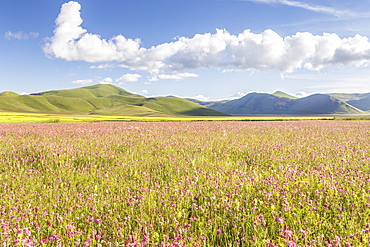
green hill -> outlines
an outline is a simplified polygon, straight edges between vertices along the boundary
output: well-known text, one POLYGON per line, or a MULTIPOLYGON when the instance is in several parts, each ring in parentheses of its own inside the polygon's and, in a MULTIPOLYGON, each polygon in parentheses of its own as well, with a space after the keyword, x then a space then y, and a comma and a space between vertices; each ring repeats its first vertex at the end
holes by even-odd
POLYGON ((5 92, 0 93, 0 97, 5 97, 20 96, 18 94, 13 92, 7 91, 5 92))
POLYGON ((173 97, 163 97, 149 98, 131 93, 118 87, 108 84, 101 84, 97 85, 74 89, 62 90, 56 90, 32 94, 33 95, 18 95, 14 93, 6 92, 0 94, 0 111, 22 112, 45 113, 76 114, 91 114, 114 115, 139 116, 168 116, 172 115, 179 116, 222 116, 226 114, 215 111, 187 100, 173 97))
POLYGON ((280 98, 296 99, 298 99, 297 97, 293 96, 281 91, 277 91, 272 94, 273 95, 280 98))
POLYGON ((33 95, 52 96, 58 96, 72 98, 94 98, 105 97, 113 95, 130 96, 145 97, 143 96, 137 95, 130 93, 127 91, 123 89, 110 84, 99 84, 80 88, 63 90, 56 90, 39 93, 33 95))

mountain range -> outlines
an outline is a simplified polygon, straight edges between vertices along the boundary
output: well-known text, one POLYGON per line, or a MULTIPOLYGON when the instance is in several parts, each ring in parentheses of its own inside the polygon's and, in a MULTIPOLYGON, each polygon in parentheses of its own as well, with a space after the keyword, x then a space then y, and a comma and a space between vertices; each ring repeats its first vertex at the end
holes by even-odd
POLYGON ((295 115, 318 114, 363 114, 370 110, 370 94, 315 94, 302 98, 298 98, 277 90, 274 94, 262 93, 251 93, 239 99, 227 101, 218 101, 204 102, 193 100, 192 101, 207 107, 211 109, 233 115, 275 114, 290 114, 295 115))
POLYGON ((88 114, 134 116, 217 116, 236 115, 277 114, 281 115, 288 114, 296 115, 329 114, 363 114, 370 113, 370 93, 360 94, 315 94, 302 98, 298 98, 283 92, 279 91, 272 94, 264 93, 250 93, 240 99, 217 101, 210 101, 206 102, 193 99, 185 99, 171 96, 165 97, 146 97, 136 94, 131 93, 123 89, 110 84, 98 84, 96 85, 72 89, 47 91, 28 95, 20 95, 9 91, 0 93, 0 111, 17 112, 51 113, 58 114, 88 114))

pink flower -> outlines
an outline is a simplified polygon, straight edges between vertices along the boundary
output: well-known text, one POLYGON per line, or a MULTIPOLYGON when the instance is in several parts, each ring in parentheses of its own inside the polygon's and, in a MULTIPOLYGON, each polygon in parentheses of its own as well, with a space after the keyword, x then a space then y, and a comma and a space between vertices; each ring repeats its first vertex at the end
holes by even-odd
POLYGON ((142 242, 146 243, 149 242, 150 238, 149 240, 149 235, 145 235, 144 237, 143 235, 142 242))
POLYGON ((284 223, 284 219, 283 218, 279 218, 278 217, 277 222, 280 224, 284 223))

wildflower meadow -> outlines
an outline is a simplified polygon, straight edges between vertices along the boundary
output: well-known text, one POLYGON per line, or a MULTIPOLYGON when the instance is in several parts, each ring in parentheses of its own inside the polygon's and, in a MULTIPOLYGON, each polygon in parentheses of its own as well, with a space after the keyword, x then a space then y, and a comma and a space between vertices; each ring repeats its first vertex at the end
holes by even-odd
POLYGON ((370 246, 370 121, 313 121, 242 122, 233 121, 185 122, 140 122, 0 124, 0 246, 370 246))

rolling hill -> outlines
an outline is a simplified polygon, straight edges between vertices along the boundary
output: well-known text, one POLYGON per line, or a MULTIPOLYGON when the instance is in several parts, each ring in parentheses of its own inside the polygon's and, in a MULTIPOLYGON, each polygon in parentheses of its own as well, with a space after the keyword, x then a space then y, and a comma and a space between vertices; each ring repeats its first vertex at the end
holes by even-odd
POLYGON ((110 84, 100 84, 74 89, 58 90, 36 93, 29 95, 20 95, 10 92, 6 92, 0 93, 0 111, 21 112, 45 113, 74 114, 89 114, 112 115, 139 116, 221 116, 228 115, 205 107, 187 100, 173 97, 161 97, 147 98, 143 96, 131 93, 125 90, 110 84))

